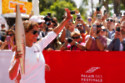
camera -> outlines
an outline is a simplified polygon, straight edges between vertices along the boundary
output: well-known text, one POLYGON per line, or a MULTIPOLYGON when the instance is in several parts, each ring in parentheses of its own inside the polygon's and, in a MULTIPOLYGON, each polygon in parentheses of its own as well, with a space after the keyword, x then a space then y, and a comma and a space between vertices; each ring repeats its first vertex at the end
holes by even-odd
POLYGON ((71 11, 70 14, 75 14, 75 11, 71 11))
POLYGON ((67 42, 70 43, 73 41, 72 38, 68 37, 70 38, 67 38, 67 42))
POLYGON ((51 25, 51 22, 46 22, 47 27, 48 26, 51 25))
POLYGON ((54 26, 57 26, 56 20, 55 22, 52 18, 52 23, 54 23, 54 26))
POLYGON ((77 17, 77 18, 79 21, 81 17, 77 17))
POLYGON ((77 20, 80 21, 81 20, 81 16, 77 16, 77 20))
POLYGON ((123 14, 125 17, 125 12, 123 14))
POLYGON ((119 20, 118 23, 121 23, 119 20))
POLYGON ((96 31, 96 26, 97 25, 93 24, 93 30, 96 31))
POLYGON ((51 21, 51 18, 50 18, 46 16, 44 19, 46 21, 51 21))
POLYGON ((7 42, 10 42, 10 36, 7 36, 6 38, 7 42))
POLYGON ((120 27, 116 27, 116 31, 120 32, 120 27))
POLYGON ((100 24, 95 26, 98 28, 101 28, 103 26, 100 24))
POLYGON ((51 17, 51 13, 47 13, 48 16, 51 17))
POLYGON ((96 11, 100 11, 100 7, 98 7, 97 6, 96 11))
POLYGON ((108 13, 106 12, 108 11, 104 10, 104 15, 108 13))
POLYGON ((101 17, 102 19, 101 14, 97 14, 96 18, 97 16, 97 19, 101 19, 101 17))

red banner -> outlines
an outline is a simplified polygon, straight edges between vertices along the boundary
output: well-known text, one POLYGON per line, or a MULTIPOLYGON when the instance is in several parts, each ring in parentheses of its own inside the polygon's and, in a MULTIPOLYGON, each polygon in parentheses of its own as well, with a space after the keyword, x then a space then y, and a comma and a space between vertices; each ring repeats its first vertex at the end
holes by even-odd
POLYGON ((51 68, 49 72, 46 72, 46 83, 125 83, 125 52, 95 52, 73 51, 52 51, 48 52, 44 51, 43 54, 44 52, 46 62, 50 67, 51 68))

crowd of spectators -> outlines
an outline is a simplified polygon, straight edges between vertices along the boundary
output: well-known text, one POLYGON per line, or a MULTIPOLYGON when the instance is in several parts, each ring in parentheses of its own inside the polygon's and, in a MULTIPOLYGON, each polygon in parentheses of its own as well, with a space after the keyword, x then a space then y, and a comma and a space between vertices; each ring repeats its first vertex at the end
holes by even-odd
MULTIPOLYGON (((72 19, 66 24, 64 28, 58 36, 58 37, 53 40, 45 49, 46 50, 73 50, 92 51, 124 51, 125 49, 125 13, 124 13, 121 15, 115 15, 111 16, 107 13, 109 12, 104 11, 104 14, 98 6, 95 11, 93 16, 89 16, 87 19, 87 22, 85 22, 82 18, 80 14, 80 12, 76 11, 71 15, 75 15, 75 19, 76 20, 72 19)), ((59 24, 56 17, 51 16, 51 13, 48 13, 44 18, 42 17, 33 15, 28 19, 31 21, 37 22, 39 26, 39 35, 37 39, 38 41, 44 37, 46 37, 46 35, 56 27, 59 25, 59 24), (42 20, 39 20, 40 19, 42 20)), ((7 30, 5 28, 5 24, 1 24, 0 37, 0 50, 11 49, 14 47, 15 43, 15 35, 14 31, 15 29, 15 25, 14 25, 7 30)), ((64 17, 66 16, 62 16, 62 19, 66 18, 64 17)))

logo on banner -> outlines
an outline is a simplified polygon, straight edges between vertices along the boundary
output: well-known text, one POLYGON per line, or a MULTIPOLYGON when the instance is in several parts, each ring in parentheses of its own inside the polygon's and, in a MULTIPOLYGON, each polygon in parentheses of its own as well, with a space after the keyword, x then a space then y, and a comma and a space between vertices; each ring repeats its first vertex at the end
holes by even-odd
POLYGON ((86 70, 85 71, 85 72, 81 74, 81 83, 90 83, 88 82, 93 83, 103 83, 103 75, 99 72, 100 73, 96 73, 102 68, 100 67, 91 67, 86 70))
POLYGON ((19 4, 20 8, 20 12, 24 14, 30 14, 32 10, 32 3, 30 2, 26 2, 19 0, 2 0, 2 14, 6 14, 7 12, 7 14, 11 13, 15 13, 16 11, 16 5, 19 4))
POLYGON ((21 3, 10 1, 9 4, 9 8, 13 10, 15 13, 16 11, 16 5, 19 4, 20 8, 20 12, 22 13, 26 13, 26 9, 24 4, 22 3, 21 3))
POLYGON ((93 73, 99 69, 101 68, 99 67, 92 67, 85 72, 87 73, 93 73))

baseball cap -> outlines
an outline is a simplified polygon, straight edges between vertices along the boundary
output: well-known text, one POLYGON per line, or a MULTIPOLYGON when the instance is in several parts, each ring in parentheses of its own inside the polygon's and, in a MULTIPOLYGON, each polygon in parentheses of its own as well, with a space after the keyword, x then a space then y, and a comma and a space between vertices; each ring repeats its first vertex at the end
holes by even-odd
POLYGON ((45 22, 46 21, 40 18, 42 17, 36 16, 32 16, 29 20, 29 21, 33 21, 39 23, 45 22))

